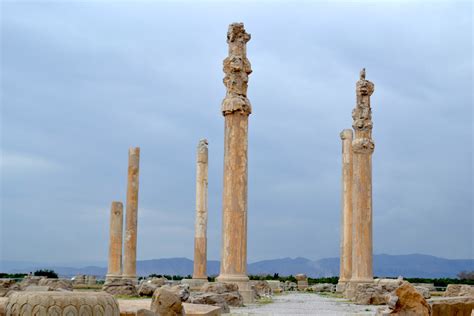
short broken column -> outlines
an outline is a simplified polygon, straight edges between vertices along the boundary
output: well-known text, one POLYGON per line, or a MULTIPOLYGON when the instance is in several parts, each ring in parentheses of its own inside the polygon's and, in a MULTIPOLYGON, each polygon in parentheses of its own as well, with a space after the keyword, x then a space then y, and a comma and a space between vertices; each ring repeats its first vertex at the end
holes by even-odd
POLYGON ((106 282, 116 279, 120 279, 122 274, 122 247, 123 225, 123 204, 117 201, 113 201, 111 206, 110 219, 109 246, 108 269, 106 277, 106 282))
POLYGON ((342 141, 342 175, 341 224, 340 255, 340 270, 339 279, 337 287, 338 291, 342 292, 347 282, 351 279, 352 271, 352 200, 352 171, 353 173, 352 149, 353 133, 352 129, 346 129, 341 132, 340 136, 342 141))
POLYGON ((207 274, 206 270, 207 262, 207 232, 208 210, 208 142, 205 138, 199 141, 197 149, 196 183, 196 211, 195 228, 194 251, 194 260, 193 279, 197 281, 200 280, 207 281, 207 274))
POLYGON ((372 139, 372 123, 370 97, 374 91, 374 84, 364 78, 367 76, 364 68, 360 74, 360 79, 356 85, 357 104, 352 113, 353 121, 353 128, 355 132, 354 139, 352 144, 353 156, 353 181, 352 194, 353 216, 353 227, 352 270, 351 283, 360 283, 373 282, 373 264, 372 241, 372 154, 374 150, 374 143, 372 139))
POLYGON ((297 281, 297 288, 299 291, 303 291, 307 289, 308 287, 308 277, 304 274, 298 274, 294 276, 297 281))
POLYGON ((138 203, 139 175, 139 167, 140 149, 139 147, 129 149, 128 181, 127 188, 126 213, 126 223, 124 245, 124 261, 122 278, 131 280, 132 282, 137 283, 136 266, 137 229, 138 203))
POLYGON ((252 71, 251 66, 246 54, 246 44, 250 39, 250 34, 246 33, 243 23, 234 23, 229 26, 227 37, 227 42, 229 46, 229 55, 224 61, 224 83, 227 89, 227 93, 222 103, 221 110, 225 120, 223 206, 223 219, 220 275, 216 279, 220 282, 236 283, 239 287, 239 291, 244 298, 244 302, 251 302, 253 298, 253 292, 250 288, 247 272, 247 188, 248 166, 247 154, 248 146, 248 118, 251 112, 251 104, 247 97, 248 77, 252 71))

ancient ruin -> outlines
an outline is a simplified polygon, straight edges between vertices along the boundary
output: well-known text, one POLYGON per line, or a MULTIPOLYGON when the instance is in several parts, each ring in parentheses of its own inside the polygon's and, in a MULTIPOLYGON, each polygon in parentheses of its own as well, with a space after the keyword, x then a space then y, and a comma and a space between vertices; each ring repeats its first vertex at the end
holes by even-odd
POLYGON ((352 241, 353 245, 352 250, 352 268, 351 283, 358 283, 373 282, 373 277, 372 228, 372 154, 374 150, 374 143, 372 139, 372 127, 370 97, 374 91, 374 84, 366 79, 366 73, 364 68, 360 73, 360 79, 356 85, 356 90, 357 100, 355 109, 352 112, 353 124, 353 128, 355 132, 354 139, 352 143, 353 159, 352 211, 353 211, 352 241))
POLYGON ((207 281, 207 274, 206 270, 207 262, 207 232, 208 210, 208 160, 208 142, 205 138, 199 141, 197 149, 196 183, 196 211, 195 228, 194 251, 194 260, 193 279, 207 281))
POLYGON ((117 201, 113 201, 111 206, 110 219, 109 245, 108 268, 106 278, 106 282, 115 279, 121 278, 122 272, 122 252, 123 218, 123 204, 117 201))
POLYGON ((137 228, 138 204, 139 174, 139 167, 140 149, 139 147, 129 149, 128 181, 127 187, 126 208, 126 223, 124 245, 124 257, 122 278, 131 280, 135 283, 137 282, 136 267, 137 228))
POLYGON ((338 287, 338 291, 343 291, 345 284, 351 279, 352 271, 352 191, 352 174, 353 170, 352 153, 352 149, 353 131, 350 129, 346 129, 341 132, 340 136, 342 140, 342 198, 341 229, 340 252, 340 271, 338 287))
POLYGON ((249 287, 249 279, 247 275, 247 177, 248 173, 247 156, 248 118, 251 112, 251 106, 247 96, 248 76, 252 72, 250 63, 246 55, 246 43, 251 39, 250 34, 246 33, 243 23, 234 23, 229 26, 227 36, 228 50, 229 56, 223 61, 225 76, 223 82, 227 89, 227 93, 222 103, 221 110, 225 120, 224 161, 223 206, 223 218, 220 274, 217 281, 237 283, 245 301, 252 301, 253 295, 249 287))

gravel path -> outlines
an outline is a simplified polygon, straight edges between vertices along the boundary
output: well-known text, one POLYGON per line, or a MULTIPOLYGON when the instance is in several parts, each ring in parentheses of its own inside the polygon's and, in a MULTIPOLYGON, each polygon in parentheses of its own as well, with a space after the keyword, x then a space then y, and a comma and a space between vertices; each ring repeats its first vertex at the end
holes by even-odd
POLYGON ((324 297, 317 294, 299 293, 291 293, 272 297, 274 302, 266 304, 252 304, 242 308, 232 308, 230 315, 375 315, 377 307, 373 306, 357 305, 350 303, 344 299, 324 297))

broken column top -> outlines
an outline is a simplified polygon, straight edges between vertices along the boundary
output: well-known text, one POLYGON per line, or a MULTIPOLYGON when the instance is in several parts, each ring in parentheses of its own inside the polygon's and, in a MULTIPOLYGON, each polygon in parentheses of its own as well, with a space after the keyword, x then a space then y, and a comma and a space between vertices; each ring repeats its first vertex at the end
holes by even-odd
POLYGON ((207 163, 207 158, 208 160, 207 154, 208 156, 208 143, 207 139, 201 139, 198 144, 197 149, 197 162, 200 162, 207 163))
POLYGON ((353 137, 353 130, 351 129, 344 129, 340 134, 340 136, 342 140, 347 139, 352 139, 353 137))
POLYGON ((252 71, 250 63, 246 56, 246 44, 251 38, 250 34, 246 33, 243 23, 231 23, 227 33, 227 42, 229 46, 228 52, 229 56, 223 61, 223 70, 225 74, 223 81, 227 89, 227 93, 221 105, 221 110, 224 116, 236 112, 247 115, 251 114, 251 106, 250 102, 247 98, 248 76, 252 71))
POLYGON ((369 106, 370 108, 370 97, 373 93, 374 91, 374 85, 371 81, 367 80, 366 79, 366 71, 364 67, 360 72, 360 77, 359 82, 358 80, 356 84, 357 104, 363 106, 369 106))
POLYGON ((374 91, 374 84, 370 81, 366 79, 366 71, 364 67, 360 73, 360 78, 356 84, 356 106, 352 112, 353 124, 352 126, 355 132, 355 139, 353 142, 353 148, 354 152, 363 153, 372 153, 374 150, 374 143, 372 140, 372 130, 373 126, 371 113, 370 98, 374 91))

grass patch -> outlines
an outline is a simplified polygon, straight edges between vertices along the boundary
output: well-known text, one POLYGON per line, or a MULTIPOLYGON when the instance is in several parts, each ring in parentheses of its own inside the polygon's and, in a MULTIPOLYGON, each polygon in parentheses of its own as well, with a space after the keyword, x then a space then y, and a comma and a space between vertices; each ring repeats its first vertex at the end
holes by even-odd
POLYGON ((263 297, 259 299, 256 302, 257 304, 262 305, 273 303, 273 299, 270 297, 263 297))

